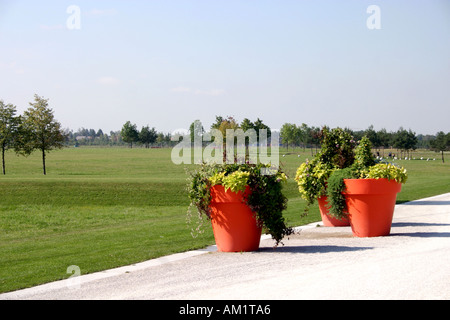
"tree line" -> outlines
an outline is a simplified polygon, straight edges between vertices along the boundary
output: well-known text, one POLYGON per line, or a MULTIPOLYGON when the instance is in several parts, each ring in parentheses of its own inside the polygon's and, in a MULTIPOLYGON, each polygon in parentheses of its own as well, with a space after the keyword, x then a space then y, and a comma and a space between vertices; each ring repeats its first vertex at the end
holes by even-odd
MULTIPOLYGON (((27 156, 37 150, 41 152, 43 173, 46 174, 46 155, 49 151, 71 145, 77 146, 82 145, 116 146, 127 145, 131 148, 136 145, 140 145, 146 148, 155 147, 172 147, 178 143, 170 133, 158 132, 154 127, 144 126, 139 130, 136 125, 127 120, 120 130, 106 134, 100 129, 96 130, 81 128, 76 132, 66 129, 62 129, 61 124, 54 118, 53 111, 48 104, 49 100, 34 94, 34 101, 29 103, 30 107, 21 115, 17 115, 17 106, 0 101, 0 145, 2 157, 2 173, 6 175, 5 152, 11 148, 19 155, 27 156)), ((441 153, 444 162, 444 151, 450 151, 450 133, 438 132, 434 135, 418 135, 410 130, 406 130, 401 127, 396 132, 387 132, 386 128, 377 131, 371 126, 365 130, 354 131, 347 128, 343 129, 352 134, 356 140, 360 140, 363 136, 367 136, 375 149, 393 148, 400 150, 402 157, 404 152, 409 158, 409 152, 418 148, 430 149, 441 153)), ((304 123, 298 125, 291 123, 284 123, 280 130, 280 144, 288 149, 296 147, 308 148, 312 151, 320 146, 320 133, 322 128, 310 126, 304 123)), ((210 129, 218 129, 224 132, 228 129, 254 129, 258 135, 260 129, 267 129, 269 139, 271 130, 260 118, 253 122, 246 118, 240 123, 232 117, 217 116, 210 129)), ((194 141, 195 135, 201 135, 206 131, 202 126, 200 132, 194 131, 196 119, 189 127, 190 141, 194 141)))
MULTIPOLYGON (((119 131, 111 131, 109 135, 103 133, 101 129, 97 130, 80 128, 77 132, 68 132, 68 141, 75 145, 99 145, 122 146, 127 145, 131 147, 138 145, 148 148, 152 146, 161 147, 172 147, 177 143, 172 140, 172 134, 159 132, 147 125, 140 129, 128 120, 119 131)), ((355 140, 360 140, 364 135, 368 137, 375 149, 398 149, 400 153, 409 156, 410 151, 418 149, 429 149, 441 152, 450 150, 450 133, 439 132, 434 135, 427 135, 419 134, 401 127, 396 131, 388 132, 385 128, 375 131, 372 125, 364 130, 352 130, 348 128, 343 129, 353 134, 355 140)), ((291 123, 284 123, 280 130, 280 144, 288 149, 298 147, 305 149, 317 149, 320 145, 320 134, 322 127, 309 126, 304 123, 298 125, 291 123)), ((228 129, 254 129, 258 134, 260 129, 267 129, 270 138, 270 128, 260 119, 253 121, 246 118, 240 122, 232 117, 216 116, 215 122, 211 125, 210 129, 218 129, 224 132, 228 129)), ((194 120, 189 127, 189 133, 193 142, 195 135, 202 135, 205 131, 202 125, 201 132, 194 132, 194 124, 200 120, 194 120)))
MULTIPOLYGON (((375 131, 372 125, 365 130, 360 130, 356 131, 348 128, 343 129, 348 132, 358 141, 364 136, 367 136, 375 149, 396 149, 400 151, 400 157, 406 156, 410 157, 410 152, 419 148, 426 149, 430 149, 442 153, 442 161, 444 161, 444 151, 450 151, 450 132, 444 133, 442 130, 435 135, 418 135, 414 132, 401 127, 396 131, 388 132, 385 128, 375 131)), ((280 130, 281 143, 288 148, 293 147, 314 148, 320 145, 321 128, 317 127, 310 127, 304 123, 300 125, 289 123, 285 123, 280 130)))
POLYGON ((148 125, 144 127, 139 131, 136 125, 127 121, 128 124, 123 126, 122 130, 110 131, 110 133, 104 133, 102 129, 97 130, 93 129, 81 128, 76 131, 66 129, 67 145, 72 145, 76 147, 81 146, 128 146, 132 147, 137 145, 147 147, 169 147, 175 145, 171 140, 171 134, 169 133, 157 132, 155 128, 150 128, 148 125))
POLYGON ((46 175, 46 153, 54 149, 59 149, 65 146, 66 138, 59 122, 55 120, 52 109, 47 105, 49 100, 34 94, 34 101, 29 103, 30 107, 21 115, 17 115, 17 107, 12 104, 7 104, 2 100, 0 100, 0 145, 2 156, 2 173, 6 175, 5 152, 9 149, 13 149, 17 154, 27 156, 36 150, 40 151, 42 156, 42 162, 43 174, 46 175))

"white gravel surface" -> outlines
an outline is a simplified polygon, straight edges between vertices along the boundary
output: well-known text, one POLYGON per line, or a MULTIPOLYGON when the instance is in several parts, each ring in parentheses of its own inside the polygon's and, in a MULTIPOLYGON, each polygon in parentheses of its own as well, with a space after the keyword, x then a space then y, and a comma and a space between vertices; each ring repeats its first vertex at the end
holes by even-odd
POLYGON ((214 245, 206 249, 168 256, 134 265, 69 279, 0 295, 0 299, 66 300, 147 299, 177 300, 181 299, 198 300, 258 300, 262 299, 279 300, 304 299, 450 299, 450 193, 396 206, 390 237, 358 238, 352 236, 351 227, 326 228, 317 223, 299 229, 298 233, 283 241, 285 245, 272 249, 274 241, 263 235, 260 251, 248 253, 217 253, 214 245))

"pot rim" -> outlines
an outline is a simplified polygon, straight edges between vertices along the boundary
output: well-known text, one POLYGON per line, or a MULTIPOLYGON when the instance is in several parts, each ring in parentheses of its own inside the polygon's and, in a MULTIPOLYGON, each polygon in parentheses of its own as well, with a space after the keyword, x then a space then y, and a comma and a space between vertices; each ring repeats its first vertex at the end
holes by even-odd
POLYGON ((346 195, 369 194, 386 194, 399 193, 401 190, 402 184, 394 180, 390 180, 386 178, 381 178, 379 179, 344 179, 346 190, 342 193, 346 195))

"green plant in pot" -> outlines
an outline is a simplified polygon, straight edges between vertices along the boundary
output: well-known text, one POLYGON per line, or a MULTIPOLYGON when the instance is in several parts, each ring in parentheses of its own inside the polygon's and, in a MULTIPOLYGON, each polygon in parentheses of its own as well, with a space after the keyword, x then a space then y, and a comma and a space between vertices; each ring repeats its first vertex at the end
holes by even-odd
POLYGON ((396 199, 396 195, 401 191, 401 185, 405 183, 407 179, 407 174, 406 169, 389 163, 376 163, 371 153, 371 145, 368 137, 363 137, 359 145, 355 150, 355 161, 351 167, 335 170, 328 179, 327 192, 330 207, 328 212, 335 217, 341 217, 348 214, 354 236, 365 237, 382 236, 389 235, 392 222, 393 215, 396 199))
POLYGON ((217 246, 219 251, 255 251, 259 246, 259 240, 263 229, 270 234, 278 245, 284 237, 292 234, 293 229, 287 226, 282 214, 287 206, 287 199, 282 192, 283 184, 287 179, 282 169, 272 169, 271 174, 267 174, 270 166, 262 164, 241 164, 236 163, 216 165, 203 164, 189 175, 188 191, 190 202, 190 209, 187 216, 191 217, 191 208, 197 208, 200 223, 197 229, 198 232, 205 217, 211 221, 217 246))
POLYGON ((327 189, 328 179, 333 172, 338 169, 342 169, 352 165, 354 161, 354 150, 356 143, 349 132, 340 128, 329 129, 325 126, 321 131, 320 137, 321 141, 321 149, 313 158, 301 164, 297 170, 295 178, 301 196, 306 202, 304 214, 308 213, 311 205, 318 201, 323 222, 325 226, 346 226, 350 224, 344 216, 337 218, 328 215, 327 202, 327 189))

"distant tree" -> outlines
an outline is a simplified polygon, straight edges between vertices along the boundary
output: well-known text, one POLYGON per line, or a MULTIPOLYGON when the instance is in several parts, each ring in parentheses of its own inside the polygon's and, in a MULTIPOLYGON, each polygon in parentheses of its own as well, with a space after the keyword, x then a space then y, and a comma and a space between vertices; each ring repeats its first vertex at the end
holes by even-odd
MULTIPOLYGON (((254 128, 256 131, 258 142, 260 137, 259 134, 260 134, 259 130, 267 130, 267 138, 268 140, 271 136, 271 129, 266 125, 265 125, 261 119, 257 118, 257 119, 254 123, 254 128)), ((242 124, 241 127, 242 129, 242 124)))
POLYGON ((122 140, 125 142, 130 144, 130 148, 132 148, 133 144, 134 143, 139 141, 139 133, 135 124, 131 124, 131 123, 132 122, 128 121, 123 125, 121 132, 122 140))
POLYGON ((16 107, 11 104, 6 104, 0 99, 0 145, 2 153, 2 171, 4 176, 6 174, 5 159, 5 151, 13 147, 14 147, 16 138, 18 131, 18 127, 20 118, 15 116, 16 112, 16 107))
MULTIPOLYGON (((222 121, 218 128, 218 130, 222 133, 223 139, 223 158, 225 162, 227 159, 227 152, 226 148, 227 138, 227 130, 237 130, 239 127, 239 125, 234 118, 230 116, 228 117, 222 121)), ((236 144, 236 142, 237 138, 235 136, 234 140, 234 144, 236 144)))
POLYGON ((381 146, 380 139, 377 132, 373 129, 373 125, 372 125, 367 129, 365 130, 364 135, 365 136, 369 139, 371 143, 374 148, 378 148, 381 146))
POLYGON ((442 157, 442 161, 444 164, 444 151, 449 151, 450 149, 450 132, 446 134, 444 132, 440 131, 441 132, 438 132, 435 139, 431 141, 430 140, 431 149, 437 152, 441 152, 442 157))
POLYGON ((211 129, 219 129, 220 126, 225 119, 221 116, 216 116, 216 121, 211 125, 211 129))
POLYGON ((138 137, 140 142, 145 145, 146 148, 149 148, 150 144, 154 143, 156 141, 157 137, 157 133, 155 129, 155 128, 150 129, 148 125, 144 127, 143 126, 139 133, 139 137, 138 137))
MULTIPOLYGON (((322 129, 320 127, 316 127, 312 126, 310 130, 310 135, 312 139, 312 144, 315 146, 316 152, 317 153, 318 146, 320 146, 321 140, 322 129)), ((311 147, 311 155, 313 155, 312 150, 313 150, 311 147)))
POLYGON ((245 119, 241 122, 240 127, 244 132, 251 129, 255 130, 255 124, 247 118, 243 118, 245 119))
POLYGON ((161 147, 162 147, 165 141, 165 137, 164 133, 160 132, 157 134, 156 143, 161 147))
POLYGON ((35 94, 34 101, 29 103, 31 107, 27 109, 24 113, 23 121, 19 130, 21 131, 22 142, 21 147, 25 154, 29 154, 35 149, 40 150, 42 154, 43 174, 46 175, 46 153, 52 150, 63 148, 66 138, 59 122, 54 119, 53 110, 48 107, 48 100, 35 94))
POLYGON ((380 146, 385 148, 389 148, 390 147, 392 138, 392 134, 388 133, 384 128, 377 132, 377 134, 380 146))
POLYGON ((393 144, 394 147, 403 151, 407 152, 409 157, 409 152, 410 150, 414 150, 416 149, 417 141, 418 141, 416 136, 414 132, 410 131, 412 130, 407 131, 401 127, 397 132, 394 139, 393 144))
POLYGON ((201 137, 204 133, 204 129, 202 125, 201 124, 200 120, 194 120, 196 121, 192 122, 189 128, 190 135, 190 139, 193 144, 196 138, 196 137, 201 139, 201 137))
POLYGON ((312 143, 311 129, 307 124, 303 123, 297 128, 298 132, 299 141, 303 146, 304 151, 305 149, 309 143, 312 143))
POLYGON ((297 135, 297 126, 294 124, 289 123, 285 123, 281 128, 280 132, 281 142, 287 146, 288 149, 290 144, 291 145, 295 143, 297 135))
POLYGON ((96 136, 96 133, 94 129, 90 129, 89 132, 89 136, 92 137, 93 140, 96 136))

